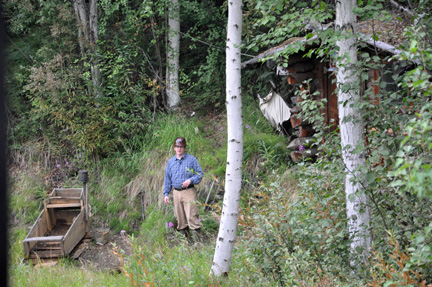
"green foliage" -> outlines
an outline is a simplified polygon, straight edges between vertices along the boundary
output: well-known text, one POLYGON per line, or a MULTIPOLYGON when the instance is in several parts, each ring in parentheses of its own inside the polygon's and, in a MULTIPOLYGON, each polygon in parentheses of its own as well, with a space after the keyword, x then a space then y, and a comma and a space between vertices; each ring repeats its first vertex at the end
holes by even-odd
POLYGON ((284 144, 286 139, 282 136, 276 134, 276 132, 258 108, 258 102, 249 98, 245 98, 243 104, 244 141, 244 160, 249 161, 253 155, 258 154, 266 164, 270 164, 268 168, 272 169, 277 166, 283 166, 290 162, 289 157, 286 152, 284 144))
POLYGON ((207 144, 209 144, 208 139, 205 139, 203 129, 199 129, 202 124, 192 120, 189 120, 186 116, 170 115, 164 115, 160 114, 146 135, 148 144, 145 149, 163 148, 161 149, 166 150, 172 148, 175 139, 180 136, 185 138, 187 142, 187 150, 192 154, 201 149, 207 144))
POLYGON ((9 1, 4 1, 3 10, 8 17, 7 21, 8 27, 10 31, 15 33, 24 32, 29 30, 31 25, 35 23, 38 15, 34 12, 35 8, 35 4, 32 3, 32 1, 23 1, 11 0, 9 1))
MULTIPOLYGON (((249 270, 257 270, 258 267, 252 262, 247 262, 248 258, 242 256, 243 252, 235 254, 232 267, 232 276, 224 278, 215 278, 209 275, 209 271, 213 254, 213 247, 205 245, 200 248, 189 246, 186 240, 179 238, 178 244, 170 247, 160 240, 159 236, 153 236, 152 233, 163 234, 166 227, 160 224, 163 220, 158 219, 158 214, 152 211, 150 221, 155 224, 147 224, 140 237, 136 237, 132 236, 127 239, 131 242, 131 255, 127 256, 120 250, 116 249, 115 251, 123 265, 121 269, 133 286, 174 286, 178 285, 183 286, 191 285, 196 286, 239 286, 251 283, 251 278, 249 274, 249 270)), ((271 280, 262 279, 252 281, 262 283, 258 286, 273 286, 271 280)), ((174 234, 174 237, 180 237, 180 234, 174 234)))
POLYGON ((9 266, 17 266, 21 264, 24 252, 23 241, 26 238, 27 234, 27 230, 13 228, 13 230, 9 229, 8 251, 8 262, 9 266))
MULTIPOLYGON (((403 35, 408 40, 401 45, 402 54, 386 64, 376 55, 360 50, 357 85, 365 87, 361 103, 355 103, 362 111, 368 145, 355 148, 365 153, 367 164, 358 171, 366 181, 363 187, 371 203, 373 248, 369 264, 358 266, 357 277, 352 279, 348 260, 349 248, 344 201, 344 174, 337 128, 333 133, 324 125, 321 110, 325 103, 306 91, 303 95, 302 116, 314 125, 320 156, 315 163, 305 162, 292 169, 285 138, 277 135, 259 111, 255 95, 267 93, 273 71, 263 66, 258 72, 247 70, 243 75, 244 163, 240 226, 241 236, 236 245, 230 277, 220 282, 208 276, 213 252, 211 244, 199 250, 191 248, 184 240, 173 246, 167 245, 165 223, 173 220, 171 206, 159 206, 164 164, 172 154, 172 142, 179 135, 188 140, 188 152, 198 157, 206 175, 202 184, 225 177, 226 123, 223 116, 213 113, 221 110, 225 99, 224 68, 226 5, 219 1, 182 1, 182 48, 180 81, 184 106, 174 114, 167 115, 157 112, 163 104, 164 15, 165 3, 156 1, 100 1, 100 39, 97 52, 103 79, 100 98, 94 98, 88 59, 78 54, 76 23, 71 3, 59 1, 23 1, 7 0, 5 5, 11 42, 8 49, 9 72, 7 82, 10 95, 11 121, 10 137, 16 160, 37 166, 31 174, 42 174, 43 166, 57 174, 50 161, 73 158, 82 167, 92 159, 90 189, 92 212, 97 219, 115 231, 124 230, 136 236, 131 238, 134 253, 128 258, 124 257, 124 270, 130 277, 79 271, 67 261, 47 272, 20 264, 25 229, 12 230, 10 254, 13 285, 52 286, 63 284, 122 286, 145 275, 145 280, 158 286, 191 285, 247 286, 305 285, 314 286, 405 285, 432 281, 431 266, 432 255, 430 206, 431 194, 431 95, 430 70, 432 66, 430 6, 427 1, 415 1, 418 13, 403 35), (42 152, 23 157, 18 154, 30 140, 42 152), (372 68, 382 75, 375 83, 364 85, 372 68), (146 220, 141 223, 140 191, 145 193, 146 220), (293 173, 296 180, 286 183, 293 173)), ((244 52, 255 54, 294 36, 313 36, 303 28, 307 22, 329 23, 334 17, 334 1, 269 1, 245 1, 244 52)), ((30 175, 14 183, 10 198, 13 223, 18 226, 31 224, 38 215, 47 185, 46 175, 36 178, 30 175)), ((389 20, 386 1, 360 1, 356 12, 361 20, 389 20)), ((307 55, 327 58, 333 54, 337 33, 331 28, 317 33, 322 45, 307 55)), ((217 209, 202 213, 203 227, 211 235, 218 228, 217 209)), ((294 45, 273 57, 284 57, 305 47, 294 45)), ((385 35, 376 33, 373 38, 379 41, 385 35)))
MULTIPOLYGON (((431 219, 429 215, 431 211, 429 202, 432 198, 431 184, 432 180, 431 158, 432 146, 432 132, 431 127, 432 119, 431 110, 432 104, 429 102, 420 109, 405 127, 405 137, 401 142, 396 157, 393 170, 389 172, 389 176, 393 179, 390 185, 399 194, 414 198, 411 202, 415 202, 417 207, 411 218, 413 225, 417 227, 412 234, 411 248, 407 249, 411 252, 412 256, 404 271, 411 270, 424 273, 430 281, 432 277, 430 271, 432 256, 432 242, 430 238, 432 227, 431 219), (423 201, 426 200, 425 205, 421 205, 418 201, 423 201)), ((426 85, 414 86, 418 90, 425 86, 429 94, 432 89, 432 84, 428 81, 426 85)))
POLYGON ((89 181, 90 199, 92 206, 92 212, 100 218, 107 221, 111 229, 117 232, 124 230, 131 233, 141 218, 141 208, 138 193, 146 190, 142 190, 138 187, 139 190, 127 188, 140 171, 142 167, 140 162, 144 159, 140 153, 132 157, 131 152, 117 158, 104 159, 100 164, 100 175, 95 169, 89 173, 91 177, 89 181), (97 180, 97 176, 100 176, 100 180, 97 180), (119 200, 120 197, 125 200, 119 200))
POLYGON ((11 211, 10 219, 19 224, 31 224, 39 215, 43 204, 43 200, 49 192, 43 182, 41 177, 31 174, 36 171, 32 171, 30 172, 24 172, 18 173, 14 181, 10 182, 11 190, 15 191, 9 194, 9 207, 11 211))
POLYGON ((222 6, 215 1, 206 0, 197 2, 193 1, 181 1, 181 23, 188 27, 181 40, 182 44, 188 51, 188 57, 180 57, 180 66, 182 70, 181 86, 183 101, 187 106, 189 102, 194 102, 194 109, 199 110, 204 108, 220 110, 224 109, 225 97, 225 60, 226 22, 227 18, 225 5, 222 6))
MULTIPOLYGON (((11 31, 9 59, 11 70, 7 80, 11 98, 13 129, 10 133, 11 139, 17 142, 23 142, 36 137, 41 138, 44 143, 53 142, 62 147, 59 154, 75 150, 90 158, 95 155, 105 157, 119 150, 123 151, 140 149, 151 115, 163 105, 164 37, 164 20, 165 2, 144 1, 140 2, 119 2, 101 1, 99 6, 99 40, 97 44, 97 63, 102 75, 103 85, 98 90, 99 97, 95 97, 89 69, 91 59, 87 56, 82 59, 78 51, 77 27, 71 3, 54 1, 31 3, 27 1, 18 4, 11 0, 5 4, 11 31)), ((225 11, 221 4, 210 1, 192 2, 182 2, 182 24, 188 27, 181 43, 191 51, 189 57, 182 57, 181 87, 185 104, 193 99, 196 109, 205 106, 221 105, 225 99, 223 70, 225 11)))
POLYGON ((172 207, 169 214, 163 210, 158 208, 156 204, 147 207, 146 214, 146 219, 141 225, 141 231, 144 236, 147 240, 153 244, 160 245, 165 245, 165 222, 169 222, 172 217, 173 213, 172 207))
MULTIPOLYGON (((245 49, 246 52, 252 51, 257 52, 263 47, 266 48, 278 45, 290 38, 296 36, 303 36, 306 34, 305 23, 315 22, 325 24, 333 19, 334 9, 334 3, 330 1, 290 1, 289 3, 285 1, 259 1, 247 1, 247 6, 246 11, 250 11, 250 17, 246 20, 245 27, 249 28, 245 38, 247 42, 245 49)), ((302 49, 300 46, 292 45, 287 50, 276 54, 273 58, 286 55, 292 50, 302 49)))
MULTIPOLYGON (((382 263, 389 264, 396 271, 384 280, 387 285, 397 282, 408 282, 400 279, 413 274, 411 283, 422 278, 430 281, 429 267, 431 246, 428 237, 430 230, 429 201, 417 197, 418 193, 424 196, 429 193, 430 171, 430 127, 429 109, 430 93, 429 75, 425 68, 429 65, 429 39, 425 38, 427 28, 420 24, 407 29, 407 36, 413 38, 405 48, 400 59, 415 61, 420 64, 416 67, 405 61, 384 66, 378 57, 365 53, 361 53, 362 60, 356 70, 360 72, 356 85, 365 85, 362 81, 370 79, 368 72, 371 68, 380 72, 381 78, 367 87, 362 101, 354 104, 362 110, 366 128, 367 146, 356 147, 356 151, 367 153, 367 166, 360 168, 361 177, 368 180, 364 187, 371 203, 372 217, 371 227, 374 235, 374 252, 381 255, 380 260, 370 262, 371 269, 385 271, 382 263), (375 86, 380 87, 380 93, 375 93, 375 86), (394 237, 387 236, 390 229, 394 237), (408 246, 412 254, 407 253, 408 246)), ((304 93, 302 105, 302 116, 314 125, 316 140, 320 143, 319 150, 320 157, 315 164, 305 164, 300 176, 301 180, 299 200, 294 199, 291 205, 282 199, 288 196, 282 190, 268 188, 270 210, 257 217, 261 229, 252 238, 254 242, 250 251, 263 267, 263 272, 273 275, 281 284, 292 285, 306 279, 310 285, 323 285, 322 280, 327 280, 335 275, 343 281, 347 280, 349 272, 346 268, 349 245, 344 212, 343 205, 343 184, 345 177, 341 160, 339 139, 324 126, 321 111, 323 104, 312 95, 304 93), (292 240, 298 239, 294 248, 290 249, 292 240), (326 214, 326 204, 334 214, 326 214), (321 222, 315 211, 324 215, 321 222), (285 236, 293 230, 297 232, 291 236, 285 236), (285 221, 292 224, 281 228, 285 221), (338 201, 333 203, 335 193, 338 201), (314 241, 320 235, 322 240, 314 241)), ((389 20, 385 12, 380 11, 382 2, 362 5, 357 11, 364 20, 376 18, 379 11, 380 19, 389 20)), ((322 39, 322 47, 312 52, 324 58, 333 48, 335 39, 331 32, 317 32, 322 39)), ((264 3, 256 1, 262 11, 278 11, 275 7, 276 2, 264 3)), ((266 46, 272 41, 281 42, 274 33, 272 38, 264 34, 259 38, 266 46)), ((359 266, 358 275, 362 274, 363 285, 368 278, 368 266, 359 266)), ((266 16, 262 21, 277 21, 277 17, 266 16)), ((259 205, 253 210, 258 213, 259 205)), ((256 48, 255 42, 249 48, 256 48)), ((297 51, 295 47, 289 51, 297 51)), ((271 32, 278 30, 270 28, 271 32)))
POLYGON ((432 179, 431 159, 432 146, 431 141, 432 137, 431 122, 432 117, 430 111, 432 104, 423 106, 420 112, 415 118, 411 119, 409 123, 406 127, 407 135, 400 145, 401 145, 399 152, 396 155, 395 172, 390 174, 395 176, 396 180, 392 181, 391 186, 397 189, 402 189, 406 192, 412 193, 417 195, 421 198, 432 198, 432 191, 431 187, 432 179))
POLYGON ((268 201, 264 199, 251 207, 253 226, 250 231, 249 252, 261 267, 262 272, 267 276, 272 276, 282 286, 291 286, 306 282, 310 285, 317 286, 326 280, 331 280, 332 285, 344 279, 349 272, 347 259, 349 251, 348 236, 346 228, 346 214, 345 216, 343 189, 340 183, 340 179, 334 171, 335 166, 325 164, 325 169, 306 169, 299 174, 301 190, 297 193, 292 193, 293 189, 283 189, 280 184, 280 179, 276 178, 271 184, 261 185, 260 190, 269 197, 268 201), (317 178, 314 182, 307 180, 311 177, 317 178))

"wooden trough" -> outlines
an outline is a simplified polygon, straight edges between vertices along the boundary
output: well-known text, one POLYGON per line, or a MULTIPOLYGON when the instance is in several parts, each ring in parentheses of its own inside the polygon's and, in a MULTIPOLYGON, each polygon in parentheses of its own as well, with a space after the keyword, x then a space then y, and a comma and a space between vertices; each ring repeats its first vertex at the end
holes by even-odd
POLYGON ((43 259, 65 257, 73 250, 90 229, 89 206, 88 194, 85 182, 83 188, 54 188, 47 199, 44 202, 44 208, 34 224, 23 242, 25 255, 26 259, 36 260, 43 259))

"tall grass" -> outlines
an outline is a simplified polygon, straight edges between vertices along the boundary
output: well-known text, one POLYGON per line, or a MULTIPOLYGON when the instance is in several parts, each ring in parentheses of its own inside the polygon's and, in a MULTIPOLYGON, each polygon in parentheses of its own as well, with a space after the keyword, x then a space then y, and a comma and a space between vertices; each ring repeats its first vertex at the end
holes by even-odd
POLYGON ((232 266, 232 271, 229 277, 225 278, 216 278, 210 275, 210 271, 215 243, 215 234, 206 240, 203 245, 199 247, 191 246, 183 236, 173 230, 166 233, 165 227, 160 220, 162 218, 167 219, 158 209, 153 209, 148 218, 142 225, 141 232, 138 237, 131 236, 132 254, 129 258, 120 253, 119 255, 124 264, 123 271, 129 277, 131 285, 138 286, 252 286, 249 284, 258 283, 253 286, 274 286, 271 280, 263 279, 254 281, 249 272, 256 272, 259 268, 254 263, 244 257, 243 247, 242 243, 237 244, 232 266))
MULTIPOLYGON (((160 115, 144 137, 143 151, 137 152, 127 152, 119 153, 88 166, 90 180, 89 188, 94 228, 102 225, 111 227, 112 232, 126 231, 130 235, 134 247, 131 256, 126 256, 118 250, 119 256, 123 256, 125 272, 133 272, 137 275, 143 275, 145 270, 136 268, 145 268, 147 280, 157 286, 250 286, 250 282, 256 282, 255 286, 273 286, 271 278, 252 279, 250 272, 258 272, 259 267, 245 257, 243 241, 236 244, 230 276, 219 281, 209 275, 218 224, 216 217, 220 211, 216 206, 205 213, 201 206, 201 212, 206 240, 202 247, 198 249, 191 246, 171 229, 166 232, 165 223, 174 220, 172 206, 166 206, 162 200, 162 194, 164 171, 167 160, 174 155, 172 144, 177 135, 185 137, 188 143, 187 152, 197 157, 205 173, 202 183, 198 187, 201 193, 205 195, 214 181, 213 189, 223 189, 223 180, 226 156, 226 124, 224 116, 218 116, 213 119, 192 117, 178 115, 160 115), (141 222, 140 192, 144 193, 145 221, 141 222)), ((37 189, 43 189, 43 176, 39 176, 40 171, 33 171, 34 181, 26 181, 25 177, 19 178, 21 190, 14 186, 13 206, 14 214, 21 214, 25 220, 20 219, 11 236, 10 261, 10 276, 12 286, 126 286, 131 282, 125 274, 115 275, 77 268, 72 262, 66 261, 55 267, 43 268, 34 268, 22 263, 23 249, 22 244, 29 226, 40 211, 40 206, 30 206, 37 189)), ((273 131, 265 123, 258 109, 249 108, 245 115, 248 125, 245 129, 245 141, 250 152, 244 163, 250 166, 245 169, 247 173, 251 170, 259 170, 263 165, 256 166, 252 156, 258 152, 259 156, 268 156, 268 161, 275 155, 260 153, 258 138, 268 143, 269 149, 284 141, 276 135, 266 135, 265 130, 273 131)), ((70 182, 71 186, 80 186, 79 182, 70 182)))
POLYGON ((128 282, 126 277, 119 274, 115 274, 104 272, 97 272, 79 268, 69 263, 61 263, 57 266, 43 267, 35 267, 25 264, 19 264, 11 266, 10 271, 10 286, 14 286, 19 287, 23 286, 42 287, 75 286, 86 286, 90 287, 97 286, 127 286, 128 282))

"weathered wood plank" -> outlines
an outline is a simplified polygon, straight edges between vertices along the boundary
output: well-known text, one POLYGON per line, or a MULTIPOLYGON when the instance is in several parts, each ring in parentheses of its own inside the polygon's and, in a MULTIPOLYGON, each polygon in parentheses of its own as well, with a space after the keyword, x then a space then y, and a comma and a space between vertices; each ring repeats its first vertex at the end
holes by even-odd
POLYGON ((47 208, 47 202, 48 201, 44 200, 44 212, 45 218, 47 222, 47 227, 48 231, 52 232, 52 224, 50 219, 50 215, 47 208))
POLYGON ((33 237, 24 239, 24 242, 29 242, 50 241, 58 241, 62 240, 64 236, 46 236, 44 237, 33 237))
POLYGON ((34 251, 45 250, 61 250, 60 242, 56 242, 55 241, 56 245, 47 245, 45 244, 41 246, 38 245, 34 248, 33 249, 34 251))
POLYGON ((65 236, 64 245, 64 250, 65 254, 69 254, 75 247, 84 236, 86 232, 86 221, 85 223, 84 218, 85 216, 83 210, 75 219, 72 225, 68 231, 65 236))
POLYGON ((67 196, 54 196, 49 198, 51 199, 49 200, 56 199, 71 199, 80 200, 81 198, 82 197, 67 196))
POLYGON ((29 257, 31 259, 46 258, 50 258, 61 257, 65 255, 60 251, 62 250, 48 250, 46 251, 32 252, 29 257))
POLYGON ((49 200, 49 204, 65 204, 80 203, 81 199, 82 198, 76 197, 72 198, 58 197, 56 198, 50 198, 49 200))
POLYGON ((81 203, 80 202, 78 203, 70 203, 54 204, 49 204, 48 203, 47 208, 75 208, 73 207, 77 208, 81 207, 81 203))
POLYGON ((74 218, 78 216, 81 212, 81 210, 79 209, 52 209, 50 210, 54 210, 57 216, 57 222, 63 224, 71 226, 74 221, 74 218))
POLYGON ((81 188, 58 188, 54 189, 50 196, 51 197, 81 197, 83 192, 83 189, 81 188))
MULTIPOLYGON (((40 215, 39 215, 34 224, 28 233, 26 238, 44 236, 47 232, 47 226, 46 221, 44 217, 44 211, 41 211, 40 215)), ((37 243, 38 242, 23 242, 24 248, 25 256, 28 256, 31 250, 37 243)))

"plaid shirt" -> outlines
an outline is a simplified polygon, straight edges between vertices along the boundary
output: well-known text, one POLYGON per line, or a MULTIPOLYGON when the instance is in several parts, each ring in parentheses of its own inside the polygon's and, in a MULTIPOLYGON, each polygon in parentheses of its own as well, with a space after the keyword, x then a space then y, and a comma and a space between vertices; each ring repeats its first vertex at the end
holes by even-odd
POLYGON ((204 174, 196 158, 193 156, 185 153, 182 158, 179 159, 175 156, 169 159, 166 168, 165 172, 164 187, 164 195, 167 196, 173 187, 178 189, 182 188, 182 184, 185 180, 190 179, 192 184, 196 185, 196 184, 200 183, 204 174))

